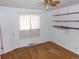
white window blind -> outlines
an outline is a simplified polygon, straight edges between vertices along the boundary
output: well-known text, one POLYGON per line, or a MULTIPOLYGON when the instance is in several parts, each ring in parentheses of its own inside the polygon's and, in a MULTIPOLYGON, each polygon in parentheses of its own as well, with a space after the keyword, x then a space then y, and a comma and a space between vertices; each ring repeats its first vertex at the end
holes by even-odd
POLYGON ((40 16, 35 14, 20 14, 20 18, 19 16, 20 20, 20 37, 21 39, 26 38, 37 36, 40 34, 40 16))
POLYGON ((21 14, 20 17, 20 30, 28 30, 35 29, 39 29, 40 27, 40 16, 38 15, 24 14, 21 14))

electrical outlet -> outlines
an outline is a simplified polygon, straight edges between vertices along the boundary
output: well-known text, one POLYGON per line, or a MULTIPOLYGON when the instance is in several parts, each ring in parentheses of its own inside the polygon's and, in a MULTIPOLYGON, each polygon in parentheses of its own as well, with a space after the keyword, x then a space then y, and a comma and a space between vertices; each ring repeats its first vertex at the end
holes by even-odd
POLYGON ((35 43, 31 43, 28 45, 35 45, 35 43))

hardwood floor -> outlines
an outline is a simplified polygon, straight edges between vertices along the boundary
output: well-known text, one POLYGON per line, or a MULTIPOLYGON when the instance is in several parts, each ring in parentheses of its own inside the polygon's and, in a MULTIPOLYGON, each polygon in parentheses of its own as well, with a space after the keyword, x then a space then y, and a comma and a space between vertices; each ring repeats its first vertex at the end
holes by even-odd
POLYGON ((1 59, 79 59, 79 55, 76 54, 65 49, 66 48, 61 47, 56 44, 52 42, 48 42, 44 43, 31 46, 20 48, 17 49, 8 53, 1 56, 1 59))
POLYGON ((0 58, 1 59, 1 55, 0 58))

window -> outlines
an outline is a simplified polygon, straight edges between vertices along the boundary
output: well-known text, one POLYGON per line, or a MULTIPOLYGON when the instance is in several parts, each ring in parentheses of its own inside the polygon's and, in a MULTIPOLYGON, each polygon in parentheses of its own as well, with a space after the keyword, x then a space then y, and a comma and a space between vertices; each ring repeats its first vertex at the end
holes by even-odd
POLYGON ((20 14, 20 18, 19 16, 20 20, 20 37, 21 39, 29 37, 37 36, 39 34, 40 26, 40 16, 35 14, 20 14))
POLYGON ((20 16, 20 30, 30 30, 30 16, 28 15, 23 15, 25 14, 21 15, 20 16))

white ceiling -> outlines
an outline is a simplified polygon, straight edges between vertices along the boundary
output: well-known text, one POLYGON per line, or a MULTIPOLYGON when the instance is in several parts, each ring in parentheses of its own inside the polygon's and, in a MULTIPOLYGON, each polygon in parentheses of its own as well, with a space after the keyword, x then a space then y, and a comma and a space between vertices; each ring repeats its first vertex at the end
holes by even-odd
MULTIPOLYGON (((40 2, 44 1, 42 0, 0 0, 0 6, 4 6, 13 7, 23 8, 34 9, 44 9, 44 7, 40 2)), ((63 7, 75 4, 78 4, 79 2, 79 0, 60 0, 61 3, 56 7, 55 8, 63 7)))

